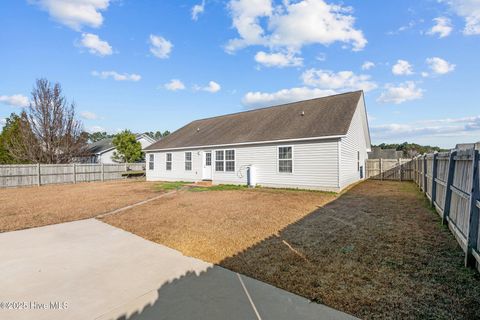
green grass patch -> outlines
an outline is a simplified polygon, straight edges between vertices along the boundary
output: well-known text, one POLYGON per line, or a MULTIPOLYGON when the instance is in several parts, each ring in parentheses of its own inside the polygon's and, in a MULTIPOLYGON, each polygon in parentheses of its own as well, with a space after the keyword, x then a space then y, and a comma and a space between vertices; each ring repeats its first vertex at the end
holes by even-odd
POLYGON ((190 189, 189 190, 193 192, 214 191, 218 191, 237 190, 243 190, 248 189, 248 187, 244 185, 223 184, 222 184, 218 185, 214 185, 209 187, 200 186, 202 187, 194 187, 190 189))
POLYGON ((192 183, 191 182, 179 181, 176 181, 172 182, 164 182, 158 183, 154 185, 154 189, 157 191, 166 191, 177 190, 188 184, 192 183))

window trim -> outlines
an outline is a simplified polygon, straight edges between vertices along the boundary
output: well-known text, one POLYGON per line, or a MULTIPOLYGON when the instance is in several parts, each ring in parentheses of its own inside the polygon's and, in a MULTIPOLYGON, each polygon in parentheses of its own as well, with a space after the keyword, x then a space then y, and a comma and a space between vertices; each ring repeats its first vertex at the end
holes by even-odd
POLYGON ((193 153, 191 151, 187 151, 185 152, 184 153, 184 170, 187 171, 192 171, 193 167, 193 161, 192 156, 193 158, 193 153), (187 160, 187 154, 190 154, 190 160, 187 160), (187 163, 190 163, 190 169, 187 169, 187 163))
POLYGON ((360 172, 360 151, 357 151, 357 172, 360 172))
POLYGON ((173 163, 173 154, 171 153, 166 153, 165 158, 165 162, 166 166, 165 167, 166 171, 172 171, 173 163), (168 160, 168 155, 170 155, 170 160, 168 160), (170 164, 170 169, 168 168, 168 164, 170 164))
POLYGON ((149 156, 148 161, 148 169, 149 171, 153 171, 155 167, 155 154, 153 153, 151 153, 147 156, 149 156))
POLYGON ((295 171, 294 168, 295 168, 294 163, 294 146, 292 145, 277 145, 276 148, 276 164, 277 170, 276 170, 278 174, 292 175, 295 171), (292 172, 280 172, 280 166, 279 161, 282 160, 291 160, 292 164, 292 172), (284 148, 286 147, 291 147, 291 159, 280 159, 279 154, 279 150, 280 148, 284 148))
POLYGON ((237 168, 237 163, 236 165, 237 159, 237 150, 233 148, 229 148, 227 149, 217 149, 213 150, 215 157, 214 161, 212 161, 214 164, 214 171, 216 172, 231 173, 235 173, 237 168), (223 170, 217 170, 216 166, 217 160, 217 151, 219 151, 223 152, 223 160, 219 160, 218 162, 222 161, 223 163, 223 170), (234 153, 234 160, 226 160, 226 151, 233 151, 234 153), (226 165, 227 161, 235 163, 234 164, 234 170, 232 171, 227 171, 226 169, 226 165))

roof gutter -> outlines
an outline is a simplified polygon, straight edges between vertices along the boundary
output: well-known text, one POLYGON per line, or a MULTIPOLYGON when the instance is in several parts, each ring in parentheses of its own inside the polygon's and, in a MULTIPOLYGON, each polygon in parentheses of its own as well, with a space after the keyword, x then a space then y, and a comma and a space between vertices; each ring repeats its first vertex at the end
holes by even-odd
POLYGON ((288 139, 276 140, 261 141, 249 142, 245 142, 225 144, 205 145, 195 146, 191 146, 172 148, 148 149, 143 149, 144 152, 164 151, 173 150, 197 149, 211 148, 216 147, 230 146, 249 145, 261 144, 278 143, 284 143, 302 141, 322 140, 333 139, 339 139, 347 136, 345 135, 334 135, 330 136, 315 137, 303 138, 288 139))

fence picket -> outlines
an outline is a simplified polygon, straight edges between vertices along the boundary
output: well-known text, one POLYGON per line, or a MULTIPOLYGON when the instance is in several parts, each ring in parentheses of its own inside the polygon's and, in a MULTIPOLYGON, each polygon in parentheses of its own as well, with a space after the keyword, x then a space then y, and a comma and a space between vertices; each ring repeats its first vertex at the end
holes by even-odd
POLYGON ((130 171, 145 171, 145 163, 117 164, 73 164, 36 164, 0 165, 0 188, 4 187, 37 186, 49 184, 58 184, 97 181, 102 181, 124 179, 123 173, 130 171))

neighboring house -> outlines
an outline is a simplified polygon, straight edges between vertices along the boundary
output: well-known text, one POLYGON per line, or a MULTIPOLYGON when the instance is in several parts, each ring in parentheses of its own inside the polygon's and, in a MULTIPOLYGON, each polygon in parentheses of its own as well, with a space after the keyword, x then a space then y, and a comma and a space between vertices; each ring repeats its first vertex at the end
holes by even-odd
POLYGON ((192 122, 146 148, 147 180, 177 180, 190 181, 211 180, 215 184, 240 184, 338 191, 363 178, 364 163, 371 145, 363 91, 348 93, 209 118, 192 122))
POLYGON ((397 159, 404 158, 403 153, 403 151, 396 151, 396 149, 383 149, 379 147, 375 147, 371 149, 373 150, 369 152, 368 153, 368 159, 397 159))
POLYGON ((464 150, 471 149, 476 148, 474 149, 480 150, 480 140, 479 142, 473 143, 461 143, 456 145, 455 149, 460 150, 464 150))
MULTIPOLYGON (((113 138, 108 138, 89 144, 87 148, 87 155, 81 159, 81 163, 102 163, 107 164, 118 163, 113 160, 113 155, 116 150, 113 144, 113 138)), ((143 149, 149 146, 156 141, 156 140, 145 134, 136 134, 136 140, 141 143, 143 149)))

